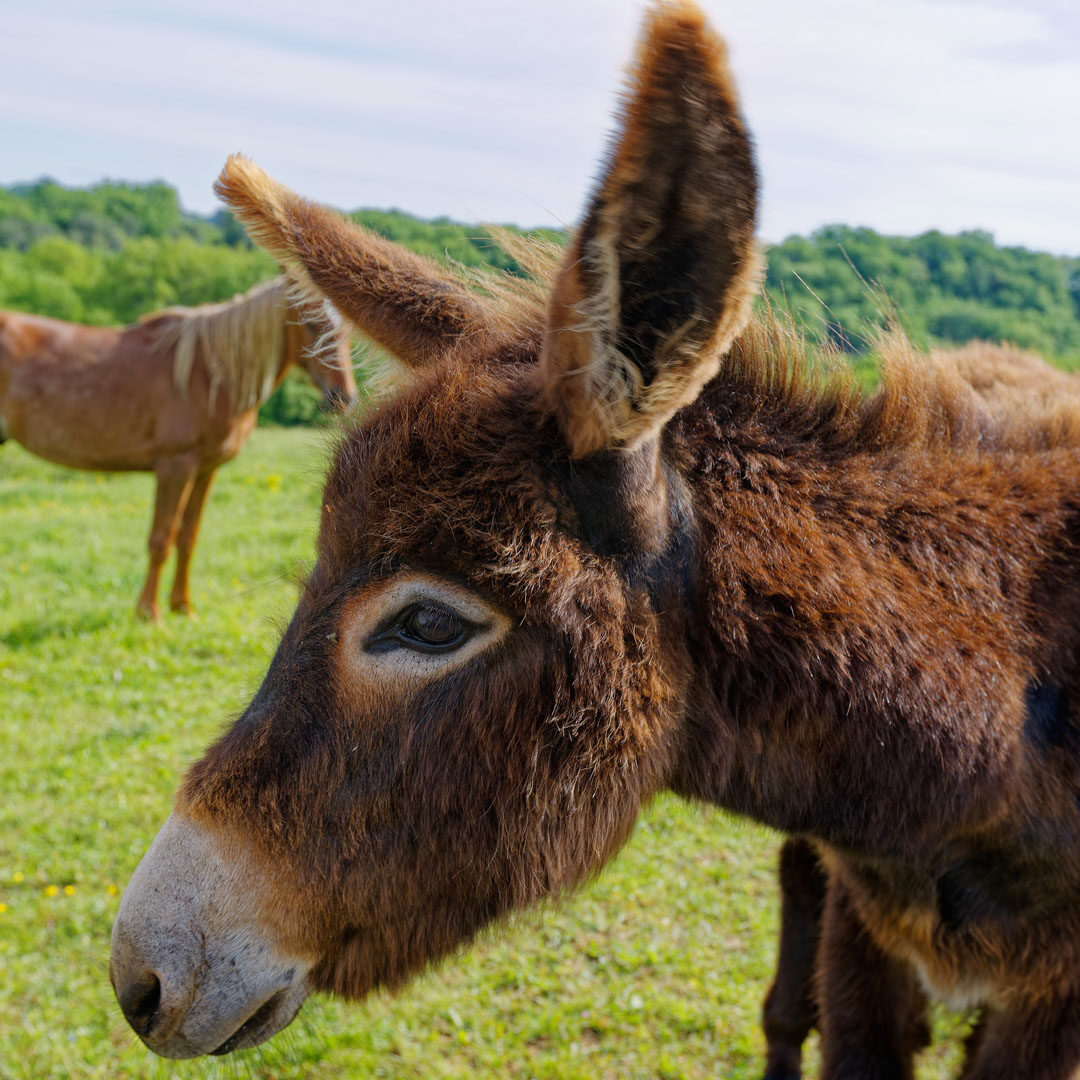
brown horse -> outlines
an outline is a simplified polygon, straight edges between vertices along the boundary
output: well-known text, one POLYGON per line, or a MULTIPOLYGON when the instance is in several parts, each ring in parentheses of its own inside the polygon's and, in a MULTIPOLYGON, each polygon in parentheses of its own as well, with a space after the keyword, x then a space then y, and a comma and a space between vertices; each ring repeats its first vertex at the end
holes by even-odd
POLYGON ((84 469, 154 471, 156 495, 149 541, 149 570, 137 604, 137 613, 155 621, 159 616, 157 593, 161 568, 175 540, 178 560, 169 604, 174 612, 191 613, 188 585, 190 559, 207 494, 218 466, 236 456, 255 424, 257 412, 294 363, 302 366, 323 392, 327 407, 351 402, 356 394, 347 333, 335 328, 321 304, 290 302, 288 280, 280 277, 226 303, 164 310, 120 330, 84 326, 37 316, 0 311, 0 440, 10 437, 36 455, 62 465, 84 469))
POLYGON ((219 187, 256 238, 416 373, 416 379, 344 436, 326 483, 316 563, 263 685, 243 715, 189 772, 171 815, 127 887, 113 931, 111 973, 122 1010, 150 1048, 183 1057, 256 1044, 288 1023, 313 990, 358 995, 400 983, 507 912, 580 883, 623 844, 644 801, 666 788, 813 839, 827 862, 828 888, 818 965, 825 1078, 910 1077, 927 992, 985 1008, 964 1077, 1068 1077, 1080 1062, 1080 738, 1080 570, 1080 451, 1005 440, 1001 425, 962 378, 898 345, 886 351, 881 389, 867 394, 844 372, 819 373, 783 329, 746 320, 755 285, 755 167, 721 45, 690 3, 667 2, 652 12, 630 80, 620 132, 582 225, 559 267, 546 302, 473 289, 290 193, 242 158, 229 163, 219 187))

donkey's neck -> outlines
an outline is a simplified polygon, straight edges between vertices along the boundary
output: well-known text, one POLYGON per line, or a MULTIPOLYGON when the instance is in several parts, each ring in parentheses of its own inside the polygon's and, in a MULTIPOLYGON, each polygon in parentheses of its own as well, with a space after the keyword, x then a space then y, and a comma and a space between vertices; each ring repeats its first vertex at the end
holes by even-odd
POLYGON ((1077 456, 1054 465, 1007 455, 860 454, 841 459, 807 445, 781 456, 730 443, 714 448, 695 480, 701 538, 698 602, 690 646, 699 670, 687 720, 687 751, 674 787, 791 832, 805 832, 842 848, 907 851, 985 818, 1015 784, 1021 767, 1025 693, 1045 661, 1030 623, 1035 553, 1064 547, 1061 489, 1080 480, 1077 456))

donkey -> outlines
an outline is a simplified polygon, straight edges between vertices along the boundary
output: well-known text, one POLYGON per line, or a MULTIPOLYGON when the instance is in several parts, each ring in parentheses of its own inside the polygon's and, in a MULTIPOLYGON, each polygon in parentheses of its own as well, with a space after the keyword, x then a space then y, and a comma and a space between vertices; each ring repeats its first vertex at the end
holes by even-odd
MULTIPOLYGON (((815 964, 828 888, 828 874, 811 840, 798 836, 786 839, 780 851, 781 930, 776 973, 765 999, 762 1020, 768 1046, 765 1080, 785 1080, 800 1077, 802 1045, 818 1021, 815 964)), ((1017 450, 1050 447, 1080 447, 1080 375, 1063 373, 1038 357, 1010 347, 974 341, 962 347, 942 351, 938 357, 970 384, 997 420, 996 442, 1003 447, 1012 441, 1017 450)))
POLYGON ((334 325, 320 303, 293 304, 286 278, 278 278, 226 303, 167 309, 124 329, 104 329, 0 310, 0 441, 8 436, 45 460, 76 468, 107 471, 154 471, 156 494, 149 540, 149 568, 135 611, 153 622, 161 616, 156 594, 162 567, 175 541, 178 559, 169 603, 172 611, 190 615, 189 567, 200 519, 217 467, 237 455, 255 425, 258 410, 295 363, 303 367, 323 392, 325 406, 337 408, 356 397, 348 335, 334 325))
POLYGON ((928 993, 985 1007, 964 1077, 1067 1077, 1080 1063, 1080 814, 1076 730, 1080 692, 1080 451, 997 444, 997 423, 966 382, 899 345, 886 352, 881 388, 870 394, 842 371, 821 374, 781 326, 748 317, 756 285, 756 167, 721 43, 692 4, 675 0, 650 11, 604 173, 546 297, 474 288, 296 196, 240 157, 227 164, 218 189, 257 240, 411 370, 415 378, 344 434, 326 480, 315 564, 263 684, 243 714, 187 774, 171 814, 129 882, 112 932, 111 977, 123 1013, 149 1048, 177 1058, 256 1045, 289 1023, 312 991, 357 996, 398 985, 508 912, 573 887, 620 849, 643 803, 664 788, 814 839, 829 877, 818 969, 825 1078, 910 1078, 928 993))

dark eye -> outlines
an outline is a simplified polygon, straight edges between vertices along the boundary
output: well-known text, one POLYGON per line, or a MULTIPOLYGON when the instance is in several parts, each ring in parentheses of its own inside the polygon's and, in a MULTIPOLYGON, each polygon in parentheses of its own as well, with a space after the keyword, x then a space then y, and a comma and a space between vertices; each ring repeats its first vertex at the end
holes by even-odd
POLYGON ((415 609, 404 621, 401 628, 403 636, 413 639, 422 644, 435 647, 446 647, 456 644, 464 637, 465 625, 459 617, 445 609, 421 606, 415 609))
POLYGON ((475 625, 448 609, 440 606, 420 604, 406 609, 373 635, 366 645, 367 651, 383 651, 395 648, 406 647, 427 652, 450 650, 464 643, 476 629, 475 625))

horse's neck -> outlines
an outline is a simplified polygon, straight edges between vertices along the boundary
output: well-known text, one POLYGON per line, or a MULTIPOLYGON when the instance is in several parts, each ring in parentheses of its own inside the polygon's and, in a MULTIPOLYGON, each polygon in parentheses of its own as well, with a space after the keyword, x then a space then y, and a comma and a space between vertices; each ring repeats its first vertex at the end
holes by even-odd
POLYGON ((260 386, 257 399, 252 407, 256 410, 266 403, 283 382, 291 367, 300 363, 302 345, 294 327, 287 322, 282 333, 280 347, 274 369, 273 378, 260 386))
POLYGON ((700 569, 706 602, 699 605, 696 653, 701 657, 688 751, 675 787, 788 831, 808 833, 842 847, 904 850, 941 833, 943 819, 960 824, 980 818, 1013 779, 1035 644, 1025 626, 1029 593, 1024 560, 1053 541, 1053 513, 1018 496, 1011 504, 998 493, 1021 484, 969 459, 890 468, 866 462, 827 463, 810 455, 804 461, 757 461, 753 485, 720 483, 702 515, 712 538, 700 569))
POLYGON ((286 321, 281 340, 281 347, 273 384, 275 389, 279 386, 293 366, 300 367, 303 355, 303 351, 306 346, 299 327, 291 320, 295 317, 290 314, 286 321))

